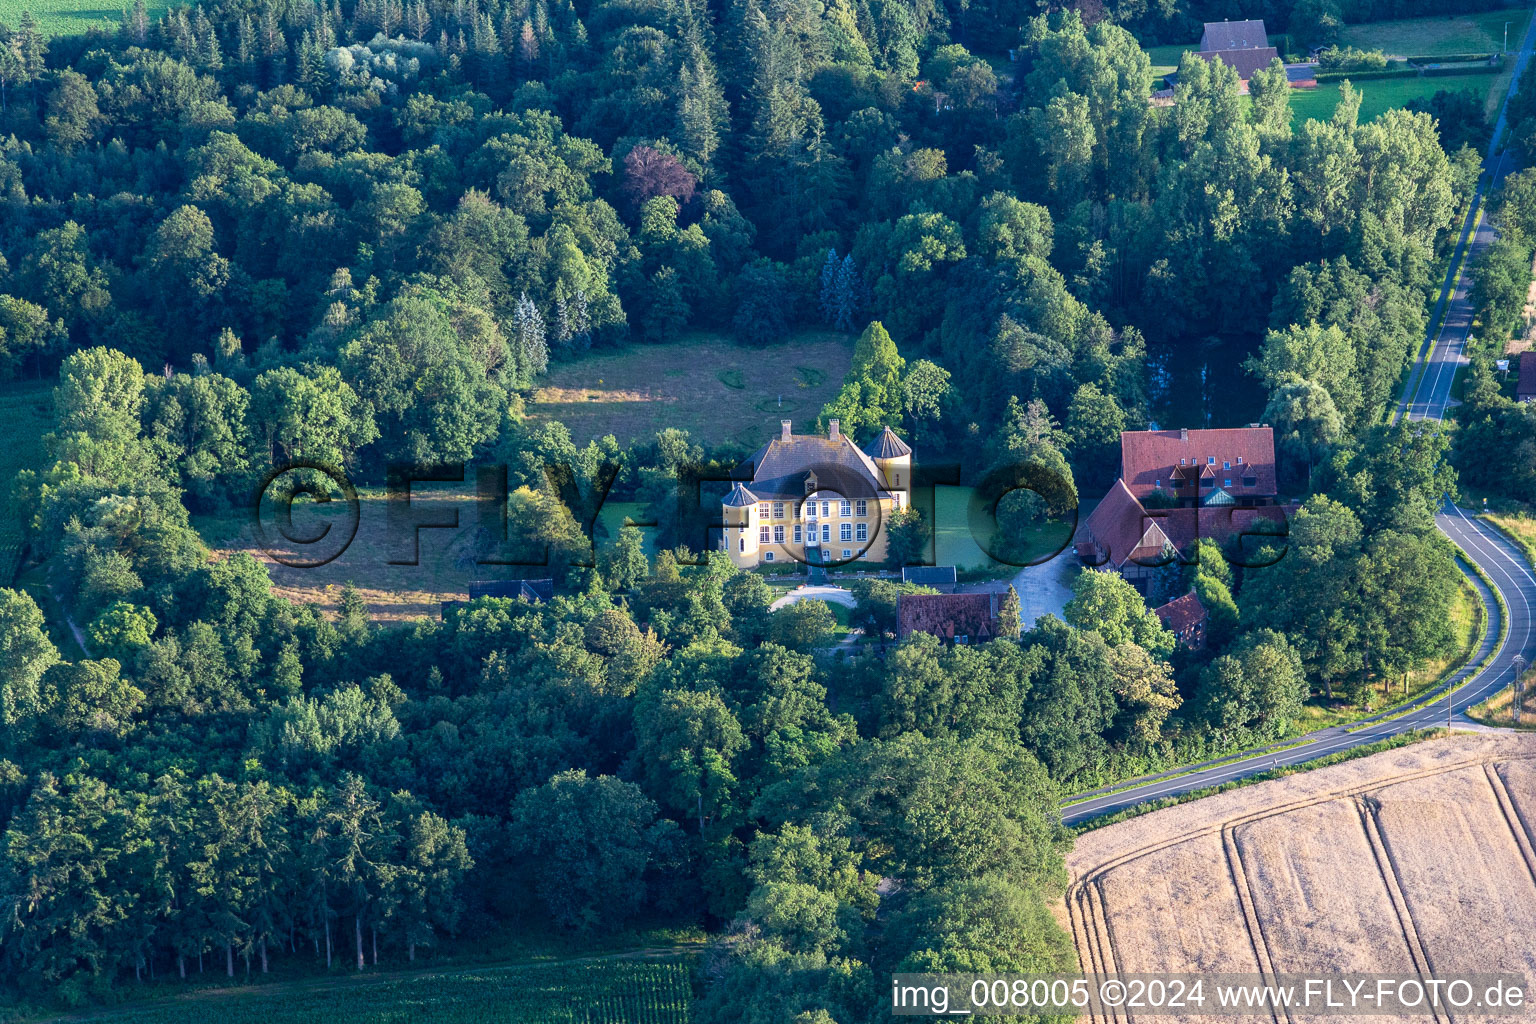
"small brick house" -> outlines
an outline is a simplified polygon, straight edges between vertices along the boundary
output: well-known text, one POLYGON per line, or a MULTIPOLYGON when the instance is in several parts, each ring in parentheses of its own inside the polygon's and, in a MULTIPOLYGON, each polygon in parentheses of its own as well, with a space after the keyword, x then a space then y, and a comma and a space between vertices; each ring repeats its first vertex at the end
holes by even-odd
POLYGON ((1182 645, 1195 651, 1204 648, 1206 626, 1208 614, 1195 592, 1192 590, 1186 594, 1158 607, 1153 610, 1165 627, 1171 631, 1182 645))
POLYGON ((915 632, 929 633, 943 640, 965 643, 987 642, 998 635, 998 595, 994 593, 967 593, 963 594, 903 594, 898 601, 898 637, 903 638, 915 632))

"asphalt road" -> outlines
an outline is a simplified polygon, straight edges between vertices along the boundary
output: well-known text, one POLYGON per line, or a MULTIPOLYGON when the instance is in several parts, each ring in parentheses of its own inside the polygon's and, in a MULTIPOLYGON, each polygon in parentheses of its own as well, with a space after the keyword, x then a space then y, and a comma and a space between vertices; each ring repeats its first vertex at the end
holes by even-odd
MULTIPOLYGON (((1216 786, 1281 767, 1299 764, 1408 731, 1446 724, 1472 726, 1462 713, 1512 682, 1514 655, 1521 654, 1528 664, 1536 663, 1536 577, 1518 550, 1487 524, 1449 504, 1436 518, 1437 525, 1491 580, 1508 610, 1508 629, 1501 637, 1499 605, 1482 580, 1469 576, 1488 609, 1487 628, 1479 648, 1467 664, 1409 713, 1390 718, 1393 712, 1313 733, 1286 749, 1261 748, 1218 763, 1208 762, 1149 777, 1134 787, 1110 793, 1098 790, 1072 797, 1063 806, 1063 820, 1070 825, 1153 800, 1216 786)), ((1501 108, 1476 199, 1468 214, 1432 320, 1444 309, 1444 319, 1434 337, 1426 340, 1393 417, 1442 420, 1449 405, 1456 368, 1465 362, 1463 352, 1473 317, 1463 254, 1470 245, 1473 256, 1494 239, 1492 228, 1480 212, 1482 195, 1511 168, 1503 152, 1493 152, 1501 142, 1508 99, 1536 45, 1536 21, 1534 17, 1519 50, 1513 82, 1501 108)))

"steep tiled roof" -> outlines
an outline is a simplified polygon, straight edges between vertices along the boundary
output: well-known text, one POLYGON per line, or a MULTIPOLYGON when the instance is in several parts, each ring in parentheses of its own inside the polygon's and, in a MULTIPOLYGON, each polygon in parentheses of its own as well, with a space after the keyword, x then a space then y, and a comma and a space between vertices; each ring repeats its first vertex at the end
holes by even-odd
POLYGON ((1117 481, 1076 534, 1075 550, 1086 563, 1119 569, 1132 562, 1148 565, 1161 564, 1165 544, 1186 555, 1197 539, 1204 537, 1222 545, 1235 536, 1256 536, 1285 533, 1285 525, 1298 506, 1294 504, 1254 507, 1206 506, 1197 508, 1145 509, 1125 487, 1123 481, 1117 481))
POLYGON ((1147 514, 1156 517, 1170 543, 1181 552, 1187 552, 1197 539, 1204 537, 1222 545, 1231 537, 1244 534, 1257 535, 1283 531, 1284 525, 1299 506, 1294 503, 1283 506, 1276 505, 1248 508, 1227 506, 1155 510, 1147 514))
POLYGON ((773 439, 737 467, 735 475, 750 482, 751 492, 760 499, 803 499, 807 493, 805 484, 808 474, 815 473, 817 489, 834 491, 845 498, 876 498, 881 492, 877 468, 869 456, 859 449, 847 435, 840 435, 835 439, 817 436, 791 435, 773 439))
POLYGON ((730 507, 746 507, 756 503, 758 499, 756 495, 745 487, 741 482, 737 481, 723 500, 723 505, 730 507))
POLYGON ((1156 564, 1169 540, 1162 528, 1160 520, 1153 518, 1121 480, 1117 480, 1077 533, 1076 546, 1079 555, 1092 564, 1108 564, 1118 569, 1132 560, 1156 564))
POLYGON ((873 459, 890 459, 905 456, 911 454, 911 448, 898 437, 888 425, 883 428, 880 435, 868 446, 863 451, 873 459))
POLYGON ((1205 22, 1200 49, 1202 53, 1259 48, 1268 48, 1269 44, 1264 22, 1260 20, 1205 22))
POLYGON ((996 606, 997 595, 989 593, 927 595, 905 594, 900 596, 898 603, 898 635, 904 637, 913 632, 925 632, 947 640, 963 635, 973 642, 992 639, 997 633, 996 606))
POLYGON ((1165 627, 1175 634, 1186 646, 1197 649, 1204 645, 1204 628, 1207 618, 1207 612, 1192 589, 1190 592, 1153 610, 1165 627))
POLYGON ((1521 355, 1519 365, 1519 375, 1516 394, 1519 401, 1536 400, 1536 351, 1527 351, 1521 355))
POLYGON ((1203 497, 1203 489, 1193 485, 1192 478, 1205 477, 1235 498, 1272 497, 1277 494, 1273 432, 1268 426, 1237 428, 1122 432, 1122 478, 1132 494, 1142 500, 1161 486, 1181 498, 1203 497))
POLYGON ((1272 61, 1278 58, 1278 51, 1273 46, 1255 49, 1241 49, 1205 52, 1201 52, 1199 56, 1209 61, 1220 59, 1222 63, 1236 70, 1240 79, 1246 83, 1256 72, 1267 68, 1272 61))

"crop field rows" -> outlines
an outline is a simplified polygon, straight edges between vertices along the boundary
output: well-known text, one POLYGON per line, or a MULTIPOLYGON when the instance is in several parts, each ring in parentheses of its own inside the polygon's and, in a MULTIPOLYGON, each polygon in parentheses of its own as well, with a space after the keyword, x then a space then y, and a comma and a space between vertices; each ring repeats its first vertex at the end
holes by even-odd
POLYGON ((1505 971, 1529 974, 1536 969, 1536 744, 1527 739, 1474 740, 1461 737, 1394 752, 1319 771, 1303 783, 1289 778, 1087 833, 1068 862, 1074 875, 1065 906, 1083 970, 1098 972, 1330 973, 1357 972, 1429 975, 1505 971), (1220 808, 1189 810, 1220 801, 1220 808))
POLYGON ((185 996, 139 1010, 114 1012, 111 1019, 139 1024, 183 1024, 217 1018, 221 1024, 306 1024, 322 1020, 344 1020, 351 1024, 688 1024, 692 998, 688 965, 678 962, 606 961, 473 970, 450 974, 435 973, 295 987, 282 992, 244 989, 238 996, 216 990, 185 996))

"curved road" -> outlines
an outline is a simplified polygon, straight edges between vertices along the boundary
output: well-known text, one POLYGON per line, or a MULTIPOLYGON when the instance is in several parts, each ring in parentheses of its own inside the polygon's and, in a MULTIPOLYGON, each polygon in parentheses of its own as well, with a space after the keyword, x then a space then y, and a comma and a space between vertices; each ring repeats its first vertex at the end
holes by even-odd
MULTIPOLYGON (((1472 725, 1461 712, 1494 694, 1513 681, 1513 657, 1520 653, 1528 664, 1536 664, 1536 576, 1519 551, 1490 526, 1449 503, 1436 520, 1438 528, 1487 574, 1508 612, 1508 628, 1501 637, 1501 610, 1482 580, 1469 576, 1488 609, 1487 629, 1479 648, 1465 666, 1405 715, 1390 711, 1358 722, 1313 733, 1285 749, 1260 748, 1224 761, 1194 765, 1145 779, 1133 787, 1113 792, 1097 790, 1071 797, 1063 806, 1063 820, 1070 825, 1160 798, 1206 788, 1371 743, 1407 731, 1453 722, 1472 725)), ((1534 17, 1517 55, 1514 76, 1499 113, 1485 163, 1487 167, 1464 223, 1432 320, 1444 314, 1439 330, 1423 345, 1392 419, 1440 420, 1452 403, 1451 390, 1457 368, 1466 362, 1463 352, 1473 317, 1463 255, 1473 256, 1493 240, 1493 230, 1481 211, 1482 197, 1509 169, 1504 152, 1494 153, 1503 135, 1508 100, 1536 43, 1536 21, 1534 17)))

